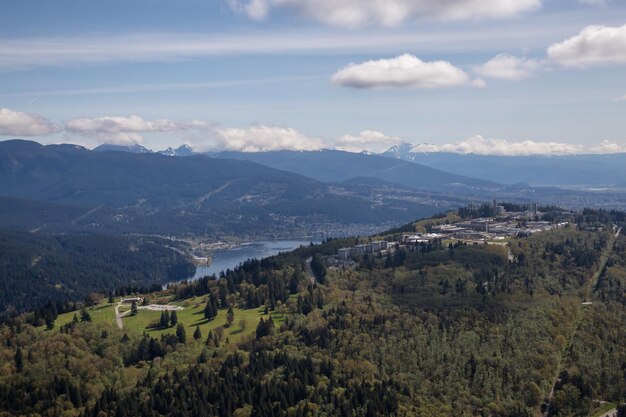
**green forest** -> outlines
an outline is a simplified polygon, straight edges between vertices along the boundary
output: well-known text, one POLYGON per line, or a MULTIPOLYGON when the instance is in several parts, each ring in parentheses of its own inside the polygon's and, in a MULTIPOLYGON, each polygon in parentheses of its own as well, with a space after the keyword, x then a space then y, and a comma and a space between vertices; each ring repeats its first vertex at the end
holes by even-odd
MULTIPOLYGON (((188 305, 188 309, 155 321, 140 319, 149 312, 133 304, 121 330, 112 319, 102 320, 102 311, 110 311, 121 300, 114 294, 97 305, 77 305, 75 312, 57 315, 48 308, 15 316, 0 327, 0 416, 287 416, 542 416, 592 416, 606 407, 618 407, 626 401, 626 259, 626 238, 616 233, 624 215, 598 211, 585 211, 565 228, 512 239, 501 245, 471 245, 440 242, 411 251, 402 248, 386 256, 364 254, 348 266, 333 266, 332 259, 339 248, 357 243, 358 239, 331 240, 259 261, 254 259, 219 276, 173 285, 169 289, 138 294, 155 302, 188 305), (36 318, 43 315, 54 318, 45 325, 36 318)), ((405 230, 425 230, 452 217, 440 216, 376 237, 391 240, 405 230)))
POLYGON ((49 302, 55 302, 62 311, 65 304, 82 300, 93 292, 105 294, 127 287, 158 288, 167 281, 187 278, 195 273, 195 267, 186 256, 170 248, 175 243, 155 238, 119 237, 96 235, 68 235, 48 236, 0 229, 0 313, 4 316, 40 307, 49 302))

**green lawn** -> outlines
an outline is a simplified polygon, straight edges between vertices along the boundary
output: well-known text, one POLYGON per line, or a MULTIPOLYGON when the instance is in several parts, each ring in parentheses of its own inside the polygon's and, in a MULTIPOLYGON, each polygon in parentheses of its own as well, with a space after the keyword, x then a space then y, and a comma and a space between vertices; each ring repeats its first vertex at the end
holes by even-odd
MULTIPOLYGON (((110 304, 107 303, 96 306, 87 309, 92 320, 92 322, 100 323, 101 322, 115 323, 115 315, 114 306, 117 304, 110 304)), ((57 328, 72 321, 75 314, 80 318, 80 310, 79 311, 66 313, 59 315, 55 323, 55 328, 57 328)))
MULTIPOLYGON (((184 325, 187 331, 187 337, 191 338, 196 326, 200 326, 203 339, 207 337, 209 331, 214 331, 218 327, 226 325, 227 309, 220 309, 216 318, 208 322, 204 317, 205 297, 198 297, 175 303, 186 308, 177 312, 178 322, 184 325)), ((235 314, 232 326, 224 329, 224 339, 228 338, 231 343, 238 343, 244 336, 253 334, 260 319, 264 314, 264 307, 257 309, 233 309, 235 314)), ((140 310, 136 316, 127 316, 123 318, 124 329, 142 332, 146 331, 152 336, 156 337, 166 333, 175 333, 176 327, 171 327, 166 329, 150 328, 151 324, 159 321, 161 315, 161 311, 140 310)), ((280 314, 272 313, 273 320, 278 324, 282 322, 284 318, 280 314)))
MULTIPOLYGON (((177 311, 178 322, 185 326, 188 339, 192 338, 196 325, 200 326, 203 339, 207 338, 208 332, 226 324, 227 309, 220 309, 216 318, 209 322, 204 317, 205 297, 197 297, 172 303, 184 307, 184 310, 177 311)), ((243 337, 254 333, 260 318, 264 316, 264 307, 257 309, 244 309, 234 308, 235 317, 232 326, 224 329, 224 341, 227 337, 231 343, 238 343, 243 337)), ((153 337, 158 337, 165 333, 175 333, 176 326, 165 329, 151 328, 151 325, 159 320, 161 316, 161 311, 140 310, 136 316, 126 315, 123 319, 124 331, 141 333, 145 331, 153 337)), ((115 324, 115 308, 117 301, 113 304, 102 304, 87 309, 94 323, 105 322, 115 324)), ((60 314, 55 323, 55 329, 71 321, 76 313, 80 317, 80 311, 60 314)), ((272 311, 271 315, 276 325, 280 325, 284 320, 283 315, 272 311)), ((124 306, 119 310, 123 312, 128 310, 131 306, 124 306)))

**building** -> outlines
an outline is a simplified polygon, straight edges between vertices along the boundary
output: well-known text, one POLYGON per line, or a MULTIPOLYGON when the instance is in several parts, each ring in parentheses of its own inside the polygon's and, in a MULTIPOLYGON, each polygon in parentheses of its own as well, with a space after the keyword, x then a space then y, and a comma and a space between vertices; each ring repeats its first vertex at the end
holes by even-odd
POLYGON ((351 255, 352 248, 340 248, 338 251, 338 255, 336 256, 340 259, 348 259, 352 256, 351 255))
POLYGON ((358 256, 362 255, 366 253, 366 249, 367 245, 363 244, 358 244, 360 245, 356 245, 353 249, 354 251, 354 255, 358 256))

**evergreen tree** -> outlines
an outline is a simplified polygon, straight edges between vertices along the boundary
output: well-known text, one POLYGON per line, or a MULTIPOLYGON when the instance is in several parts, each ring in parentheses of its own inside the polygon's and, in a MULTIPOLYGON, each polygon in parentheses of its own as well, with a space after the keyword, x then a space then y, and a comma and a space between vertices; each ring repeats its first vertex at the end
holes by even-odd
POLYGON ((195 340, 200 340, 202 337, 201 331, 199 326, 196 326, 196 328, 194 332, 193 336, 195 340))
POLYGON ((232 324, 234 320, 234 312, 232 308, 233 307, 229 307, 227 313, 227 327, 230 327, 232 324))
POLYGON ((85 308, 84 307, 81 311, 81 322, 91 322, 92 320, 89 314, 85 308))
POLYGON ((176 325, 178 323, 177 314, 175 310, 173 310, 170 317, 170 323, 172 327, 176 325))
POLYGON ((159 323, 161 328, 165 328, 169 327, 170 317, 169 313, 166 309, 165 311, 162 311, 159 323))
POLYGON ((214 303, 215 299, 215 298, 212 293, 208 299, 205 307, 204 308, 204 318, 208 320, 213 320, 217 314, 217 302, 214 303))
POLYGON ((138 314, 138 309, 137 302, 135 301, 133 301, 131 305, 131 315, 134 316, 138 314))
POLYGON ((186 332, 184 327, 182 324, 178 324, 176 331, 176 335, 178 339, 178 342, 182 344, 186 343, 186 332))
POLYGON ((23 369, 23 354, 21 348, 18 347, 18 348, 14 357, 16 368, 17 372, 20 373, 23 369))

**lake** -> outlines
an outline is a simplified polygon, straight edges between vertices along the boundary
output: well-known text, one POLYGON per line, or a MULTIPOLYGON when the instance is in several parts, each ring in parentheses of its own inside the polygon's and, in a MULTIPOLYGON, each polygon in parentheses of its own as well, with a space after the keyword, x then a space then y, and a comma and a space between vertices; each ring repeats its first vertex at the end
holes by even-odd
POLYGON ((277 241, 259 241, 236 247, 231 249, 213 251, 211 265, 198 266, 195 275, 188 280, 195 280, 205 276, 214 274, 218 276, 221 271, 234 268, 248 259, 260 259, 278 254, 280 252, 287 252, 295 249, 302 245, 309 245, 310 241, 294 240, 281 240, 277 241))

